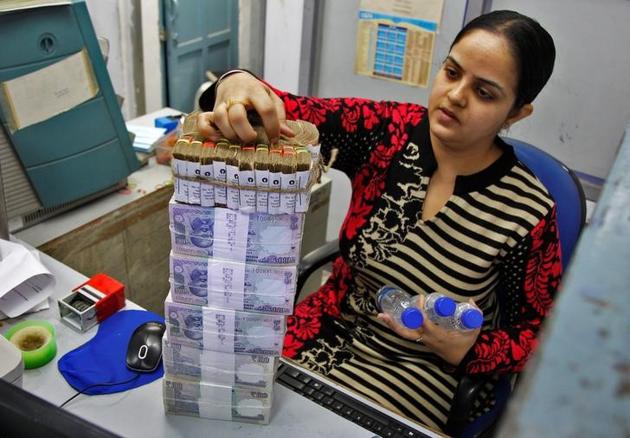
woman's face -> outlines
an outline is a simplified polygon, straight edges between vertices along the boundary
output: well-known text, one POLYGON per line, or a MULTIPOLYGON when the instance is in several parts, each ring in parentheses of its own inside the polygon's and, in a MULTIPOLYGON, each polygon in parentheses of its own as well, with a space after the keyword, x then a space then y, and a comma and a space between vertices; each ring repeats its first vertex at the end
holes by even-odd
POLYGON ((498 132, 506 122, 511 124, 531 113, 531 104, 512 111, 516 96, 518 76, 517 65, 512 55, 507 42, 502 36, 482 30, 475 30, 461 39, 452 49, 437 75, 429 99, 429 122, 432 136, 444 145, 458 149, 490 145, 498 132))

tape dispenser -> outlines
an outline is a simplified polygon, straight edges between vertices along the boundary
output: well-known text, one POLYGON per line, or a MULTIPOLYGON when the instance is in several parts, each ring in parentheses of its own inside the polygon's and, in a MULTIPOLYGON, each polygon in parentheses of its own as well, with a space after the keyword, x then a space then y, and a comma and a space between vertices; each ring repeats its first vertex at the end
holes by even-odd
POLYGON ((63 322, 72 327, 83 332, 88 330, 120 309, 125 306, 124 284, 102 273, 99 273, 92 277, 86 282, 74 288, 70 294, 58 300, 58 304, 61 318, 63 322))

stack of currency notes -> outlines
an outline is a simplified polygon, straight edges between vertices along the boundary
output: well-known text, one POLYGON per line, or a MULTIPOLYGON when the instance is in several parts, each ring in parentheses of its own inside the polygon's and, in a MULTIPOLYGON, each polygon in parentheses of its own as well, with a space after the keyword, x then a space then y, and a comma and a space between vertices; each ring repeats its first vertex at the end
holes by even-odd
POLYGON ((163 399, 166 412, 208 418, 268 424, 273 396, 272 391, 256 388, 247 389, 229 386, 216 385, 202 382, 195 382, 182 379, 165 374, 163 381, 163 399))
POLYGON ((169 205, 170 223, 172 250, 178 253, 195 256, 213 257, 219 260, 276 265, 296 265, 298 261, 303 231, 303 214, 293 214, 275 215, 263 213, 247 214, 225 208, 209 208, 177 203, 172 199, 169 205))
POLYGON ((242 145, 224 138, 217 141, 202 138, 192 124, 177 141, 173 150, 172 170, 175 176, 174 193, 178 202, 207 207, 225 207, 246 212, 283 213, 304 213, 308 209, 310 189, 318 178, 320 166, 319 151, 319 134, 316 126, 304 121, 287 121, 296 135, 290 138, 282 135, 278 141, 270 144, 263 128, 258 126, 259 138, 252 144, 242 145))
POLYGON ((208 351, 201 348, 188 346, 180 344, 173 344, 164 338, 163 342, 164 358, 164 366, 166 373, 172 376, 194 381, 212 382, 218 385, 240 387, 246 388, 251 387, 261 388, 269 391, 272 390, 274 375, 279 363, 278 356, 255 354, 234 354, 208 351))
POLYGON ((174 151, 175 193, 168 206, 171 243, 169 283, 170 290, 164 304, 166 329, 163 345, 163 400, 166 413, 204 418, 265 424, 270 421, 275 377, 286 331, 286 316, 293 312, 297 283, 297 268, 304 228, 304 218, 309 202, 308 190, 300 190, 311 184, 319 155, 316 129, 313 125, 296 123, 293 127, 296 136, 292 144, 285 138, 278 144, 234 145, 224 141, 214 142, 200 137, 196 129, 196 115, 190 114, 184 121, 183 134, 174 151))
POLYGON ((190 256, 171 252, 170 258, 171 290, 173 301, 183 303, 238 310, 285 314, 291 314, 296 285, 296 266, 274 266, 226 261, 196 256, 190 256))

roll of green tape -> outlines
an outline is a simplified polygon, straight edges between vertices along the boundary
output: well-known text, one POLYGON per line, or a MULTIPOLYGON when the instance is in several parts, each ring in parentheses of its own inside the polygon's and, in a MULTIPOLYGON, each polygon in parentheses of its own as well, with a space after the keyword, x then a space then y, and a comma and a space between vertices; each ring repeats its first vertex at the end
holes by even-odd
POLYGON ((41 367, 49 362, 55 357, 57 350, 56 340, 54 327, 48 321, 34 321, 23 321, 10 328, 5 335, 7 339, 15 345, 22 353, 25 369, 31 369, 41 367))

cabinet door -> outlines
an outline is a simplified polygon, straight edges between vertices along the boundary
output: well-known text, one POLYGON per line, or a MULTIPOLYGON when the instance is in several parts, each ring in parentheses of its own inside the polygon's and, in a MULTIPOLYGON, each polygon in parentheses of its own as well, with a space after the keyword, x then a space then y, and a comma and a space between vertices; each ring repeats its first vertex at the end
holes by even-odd
POLYGON ((205 72, 209 70, 218 74, 238 65, 238 0, 163 0, 163 9, 166 69, 166 92, 168 106, 187 112, 193 109, 195 92, 206 79, 205 72))

